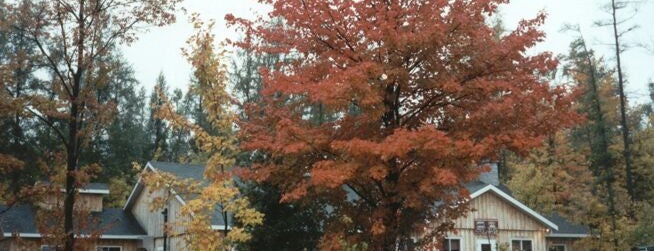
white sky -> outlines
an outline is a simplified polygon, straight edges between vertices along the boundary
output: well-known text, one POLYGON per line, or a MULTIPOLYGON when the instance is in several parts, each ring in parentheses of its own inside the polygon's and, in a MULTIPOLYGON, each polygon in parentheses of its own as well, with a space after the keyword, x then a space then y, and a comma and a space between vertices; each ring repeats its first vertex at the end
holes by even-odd
MULTIPOLYGON (((514 28, 521 19, 534 17, 541 9, 549 14, 545 24, 542 28, 547 34, 545 41, 535 47, 533 51, 551 51, 557 54, 567 54, 570 43, 577 34, 569 32, 560 32, 561 28, 566 24, 580 25, 586 39, 590 46, 613 64, 614 54, 610 46, 612 34, 608 27, 596 27, 593 22, 611 17, 599 7, 611 0, 513 0, 510 4, 503 7, 501 13, 505 24, 509 29, 514 28)), ((185 41, 192 33, 192 26, 187 22, 187 18, 180 14, 177 23, 168 27, 153 28, 147 33, 141 34, 138 41, 123 49, 124 55, 133 66, 138 80, 150 91, 159 73, 163 72, 170 86, 186 90, 191 72, 190 66, 181 55, 180 48, 184 47, 185 41)), ((644 2, 638 5, 638 13, 631 22, 641 27, 625 37, 625 41, 645 43, 651 49, 633 48, 623 54, 623 66, 628 79, 626 92, 629 98, 638 103, 650 102, 647 84, 654 81, 654 1, 640 0, 644 2)), ((199 12, 202 18, 216 20, 215 32, 218 42, 228 37, 235 39, 240 35, 225 26, 224 18, 225 14, 231 13, 238 17, 254 18, 257 14, 264 14, 268 7, 260 5, 254 0, 188 0, 182 5, 190 12, 199 12)))

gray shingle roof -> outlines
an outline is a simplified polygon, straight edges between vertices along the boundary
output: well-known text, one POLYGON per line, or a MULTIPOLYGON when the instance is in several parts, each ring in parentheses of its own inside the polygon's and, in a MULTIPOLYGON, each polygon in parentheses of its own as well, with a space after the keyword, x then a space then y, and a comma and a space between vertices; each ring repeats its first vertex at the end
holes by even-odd
MULTIPOLYGON (((113 208, 106 208, 101 212, 94 212, 89 216, 96 220, 100 221, 98 225, 89 230, 89 232, 94 231, 101 231, 103 235, 129 236, 140 235, 146 235, 146 233, 132 214, 121 209, 113 208)), ((0 216, 0 229, 5 233, 38 234, 36 222, 36 211, 34 207, 30 205, 23 204, 13 206, 0 216)), ((4 205, 0 205, 0 211, 5 211, 8 207, 4 205)))
MULTIPOLYGON (((204 176, 205 166, 196 164, 184 164, 168 162, 150 161, 149 164, 154 168, 160 171, 163 171, 172 174, 181 179, 189 179, 197 181, 202 183, 202 186, 207 186, 208 184, 204 176)), ((218 206, 213 215, 211 223, 213 225, 220 225, 224 226, 225 224, 224 218, 219 207, 218 206)), ((182 196, 185 201, 193 199, 193 196, 186 195, 182 196)), ((227 216, 231 225, 233 216, 231 214, 227 216)))
POLYGON ((553 230, 550 234, 578 234, 576 235, 583 234, 587 235, 591 233, 590 232, 589 227, 570 222, 569 220, 555 213, 547 215, 544 216, 556 224, 560 228, 557 230, 553 230))
POLYGON ((170 173, 182 179, 191 179, 199 181, 204 181, 204 173, 205 167, 204 165, 190 164, 184 164, 167 162, 151 161, 150 160, 149 164, 156 169, 159 170, 170 173))
POLYGON ((140 225, 134 216, 130 213, 120 208, 106 208, 101 212, 91 214, 101 219, 100 229, 106 229, 103 234, 112 235, 146 235, 145 231, 140 225))
POLYGON ((38 233, 35 222, 35 213, 33 209, 30 205, 15 205, 11 208, 7 210, 7 206, 3 205, 0 205, 0 211, 4 212, 0 217, 0 230, 5 233, 9 232, 10 233, 27 233, 34 234, 38 233), (8 210, 5 212, 3 211, 8 210))

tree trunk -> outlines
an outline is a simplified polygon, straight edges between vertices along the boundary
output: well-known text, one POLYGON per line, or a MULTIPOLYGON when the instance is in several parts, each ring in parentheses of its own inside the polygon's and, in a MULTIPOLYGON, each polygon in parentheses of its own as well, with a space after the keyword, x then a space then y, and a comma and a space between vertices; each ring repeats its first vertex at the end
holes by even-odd
MULTIPOLYGON (((75 240, 73 222, 74 212, 76 176, 75 175, 77 168, 77 163, 78 157, 77 153, 78 121, 77 121, 79 110, 77 98, 79 95, 79 84, 75 84, 73 90, 74 94, 71 98, 71 112, 69 120, 69 129, 67 153, 66 184, 66 190, 64 206, 64 229, 66 234, 65 251, 73 251, 75 240)), ((74 81, 79 83, 80 79, 76 77, 74 81)))
MULTIPOLYGON (((77 47, 78 52, 77 59, 77 70, 73 76, 71 85, 70 108, 70 114, 68 126, 69 131, 67 153, 66 182, 66 191, 64 205, 64 230, 66 235, 64 251, 74 251, 75 245, 74 220, 74 209, 76 190, 76 173, 78 165, 79 153, 78 137, 79 137, 79 120, 81 112, 83 112, 79 110, 84 108, 80 106, 80 95, 82 84, 85 64, 84 51, 84 32, 78 32, 77 47)), ((78 23, 79 31, 85 31, 84 0, 79 1, 78 23)))
MULTIPOLYGON (((73 148, 76 143, 74 142, 76 141, 74 137, 77 133, 76 127, 74 127, 69 130, 70 143, 74 144, 74 145, 69 146, 67 163, 66 178, 66 190, 64 206, 65 207, 64 216, 64 229, 66 234, 65 249, 67 251, 73 251, 75 239, 73 228, 73 220, 75 197, 75 184, 76 158, 73 148)), ((76 119, 71 119, 71 123, 76 123, 76 119)))
MULTIPOLYGON (((620 36, 617 27, 618 23, 616 14, 617 10, 616 1, 612 0, 612 18, 613 22, 612 24, 614 35, 617 69, 620 104, 621 125, 622 137, 624 146, 623 153, 625 163, 626 181, 627 192, 632 203, 634 199, 634 189, 632 169, 632 155, 630 147, 630 134, 626 116, 626 98, 624 92, 624 81, 622 71, 621 59, 620 36)), ((628 210, 632 215, 632 209, 628 210)))
POLYGON ((78 120, 80 113, 80 107, 79 100, 81 85, 83 71, 81 69, 74 75, 73 82, 72 95, 70 99, 70 114, 68 126, 69 128, 67 155, 66 180, 66 190, 64 205, 64 229, 66 234, 65 247, 65 251, 73 251, 75 242, 74 229, 74 207, 76 191, 76 174, 79 156, 78 157, 79 149, 78 141, 79 133, 79 125, 78 120))

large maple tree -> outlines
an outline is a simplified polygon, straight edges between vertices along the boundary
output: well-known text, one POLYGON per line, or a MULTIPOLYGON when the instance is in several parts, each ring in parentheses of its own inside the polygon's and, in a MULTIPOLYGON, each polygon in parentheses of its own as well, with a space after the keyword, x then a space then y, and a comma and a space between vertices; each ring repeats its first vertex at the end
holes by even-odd
POLYGON ((269 26, 264 19, 248 20, 228 15, 225 19, 246 33, 245 38, 232 44, 261 53, 282 53, 296 59, 281 63, 276 70, 261 68, 263 82, 262 101, 249 107, 247 117, 241 124, 244 149, 262 155, 250 169, 249 177, 276 185, 281 189, 285 201, 312 198, 330 204, 320 248, 328 251, 361 246, 371 250, 399 250, 414 245, 426 246, 452 228, 452 219, 459 217, 468 210, 465 200, 469 194, 462 185, 477 178, 484 168, 477 164, 495 158, 501 148, 523 153, 540 144, 544 137, 571 123, 577 117, 571 108, 572 96, 567 88, 551 86, 545 76, 555 69, 557 61, 550 53, 528 54, 527 50, 545 37, 537 27, 544 22, 545 14, 521 22, 515 30, 501 35, 489 25, 488 20, 506 0, 329 0, 265 0, 274 7, 269 18, 283 20, 283 25, 269 26))

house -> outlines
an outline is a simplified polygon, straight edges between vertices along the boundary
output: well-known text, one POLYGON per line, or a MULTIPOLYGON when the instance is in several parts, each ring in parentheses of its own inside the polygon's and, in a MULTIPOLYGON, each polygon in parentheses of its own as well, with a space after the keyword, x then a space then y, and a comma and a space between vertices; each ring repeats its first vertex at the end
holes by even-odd
MULTIPOLYGON (((128 198, 123 210, 133 215, 138 223, 144 228, 147 233, 147 238, 143 238, 141 246, 145 250, 164 251, 162 250, 170 251, 185 250, 184 234, 175 234, 172 236, 164 236, 163 227, 165 223, 172 223, 173 229, 169 232, 176 233, 185 233, 183 226, 174 223, 188 221, 184 218, 189 216, 182 215, 180 211, 187 201, 193 199, 191 195, 176 194, 174 190, 168 191, 152 191, 139 179, 128 198), (169 200, 164 207, 163 211, 151 211, 150 206, 154 198, 160 197, 164 197, 164 193, 170 193, 174 199, 169 200)), ((207 186, 203 175, 205 169, 203 165, 193 165, 150 161, 145 167, 143 172, 164 172, 172 174, 178 178, 184 180, 188 179, 195 180, 207 186)), ((220 211, 215 211, 211 220, 211 228, 217 231, 221 231, 229 227, 220 211)), ((230 217, 227 222, 231 222, 230 217)))
POLYGON ((501 250, 522 251, 574 251, 573 244, 576 240, 589 236, 589 231, 586 227, 575 224, 558 215, 543 215, 525 205, 512 196, 508 188, 500 184, 496 165, 492 163, 490 172, 482 174, 479 180, 465 185, 470 193, 470 206, 472 210, 467 216, 455 220, 455 230, 447 234, 442 250, 449 251, 497 251, 501 250))
MULTIPOLYGON (((103 197, 109 194, 109 190, 106 184, 92 183, 79 190, 79 197, 77 207, 88 210, 93 225, 85 233, 101 232, 100 236, 89 244, 91 250, 110 251, 137 250, 143 239, 147 234, 131 213, 118 208, 104 208, 103 203, 103 197)), ((37 223, 37 209, 48 209, 57 201, 52 197, 46 197, 43 202, 32 205, 21 204, 8 207, 0 204, 0 212, 4 212, 0 217, 0 251, 35 250, 51 251, 55 248, 44 238, 37 223)))
MULTIPOLYGON (((482 174, 479 180, 465 185, 471 195, 469 203, 473 210, 466 216, 455 221, 455 231, 449 232, 442 250, 453 251, 497 251, 504 250, 563 251, 574 251, 572 245, 577 239, 589 236, 587 228, 571 223, 564 218, 557 215, 543 215, 521 203, 511 195, 511 190, 500 184, 496 166, 492 165, 491 172, 482 174)), ((192 195, 177 194, 174 190, 163 190, 153 191, 139 179, 133 188, 123 208, 105 208, 102 204, 102 197, 110 192, 105 185, 92 183, 80 190, 81 206, 91 209, 91 215, 99 221, 98 228, 104 231, 91 246, 100 251, 168 251, 185 250, 183 226, 173 226, 173 236, 164 235, 163 227, 165 222, 177 222, 187 220, 180 213, 180 208, 192 199, 192 195), (174 199, 168 200, 162 210, 149 210, 154 198, 161 197, 167 193, 174 199)), ((20 205, 12 208, 0 217, 0 229, 4 237, 0 242, 0 251, 30 250, 37 246, 42 250, 52 250, 37 231, 34 206, 20 205), (20 236, 23 243, 18 243, 13 236, 20 236)), ((203 182, 204 166, 161 162, 149 162, 142 172, 164 172, 172 174, 182 179, 190 179, 203 182)), ((212 218, 211 227, 217 231, 229 228, 230 218, 226 222, 219 212, 215 212, 212 218)))
MULTIPOLYGON (((79 190, 79 199, 76 206, 90 211, 90 217, 98 223, 89 232, 96 230, 102 234, 89 245, 89 250, 106 251, 170 251, 185 250, 184 234, 178 234, 171 236, 164 235, 163 227, 165 222, 176 222, 185 221, 185 216, 181 215, 180 210, 190 198, 179 195, 172 191, 151 191, 140 179, 133 188, 124 207, 120 208, 107 208, 103 206, 103 197, 109 194, 109 188, 104 184, 92 183, 79 190), (161 196, 165 193, 171 193, 173 199, 168 200, 163 210, 150 210, 150 205, 156 196, 161 196)), ((0 212, 5 211, 0 217, 0 251, 36 250, 47 251, 54 250, 38 231, 36 212, 38 208, 42 208, 55 203, 47 201, 36 205, 16 205, 10 208, 0 205, 0 212)), ((203 180, 204 165, 183 165, 174 163, 156 162, 149 162, 142 172, 166 172, 183 179, 203 180)), ((212 219, 212 228, 218 231, 229 227, 219 212, 215 212, 212 219)), ((184 233, 184 229, 180 226, 173 224, 172 232, 177 233, 184 233)))

